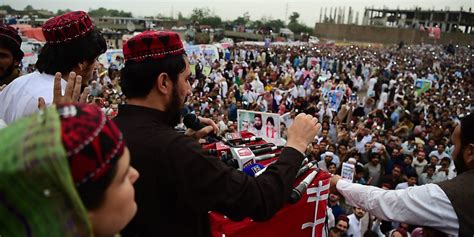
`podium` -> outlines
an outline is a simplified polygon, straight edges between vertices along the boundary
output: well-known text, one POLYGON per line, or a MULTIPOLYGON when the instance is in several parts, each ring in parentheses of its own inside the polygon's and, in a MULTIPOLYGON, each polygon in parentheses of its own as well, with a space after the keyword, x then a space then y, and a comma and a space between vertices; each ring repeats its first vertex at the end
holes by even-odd
MULTIPOLYGON (((208 213, 212 236, 217 237, 260 237, 264 236, 281 237, 296 237, 325 236, 324 232, 329 228, 325 228, 327 223, 326 218, 327 201, 329 193, 330 179, 331 175, 323 171, 319 171, 310 185, 299 201, 294 204, 287 203, 270 219, 264 222, 257 222, 247 218, 241 221, 236 222, 229 219, 220 213, 212 212, 208 213)), ((297 186, 313 170, 312 168, 294 182, 293 187, 297 186)), ((241 132, 243 138, 254 136, 247 132, 241 132)), ((268 164, 277 158, 261 162, 262 166, 268 164)), ((263 141, 254 144, 261 144, 266 143, 263 141)))

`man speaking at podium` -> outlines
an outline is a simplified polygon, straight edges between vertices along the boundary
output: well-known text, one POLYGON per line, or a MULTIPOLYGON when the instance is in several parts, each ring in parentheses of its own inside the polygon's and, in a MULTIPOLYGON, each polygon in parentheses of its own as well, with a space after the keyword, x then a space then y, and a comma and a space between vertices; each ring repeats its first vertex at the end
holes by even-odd
POLYGON ((191 93, 191 87, 188 80, 191 74, 188 61, 179 35, 172 32, 146 31, 132 38, 124 45, 125 66, 121 75, 123 91, 129 103, 120 107, 118 115, 115 120, 123 133, 132 156, 131 165, 140 172, 142 178, 135 183, 138 210, 137 215, 121 234, 125 236, 210 236, 208 211, 217 211, 235 220, 249 217, 257 221, 263 221, 272 217, 283 205, 289 196, 295 176, 303 159, 303 154, 308 144, 312 141, 320 127, 317 119, 309 115, 301 114, 296 117, 294 123, 288 130, 288 141, 277 162, 273 164, 258 178, 254 178, 227 166, 217 159, 207 155, 195 138, 217 131, 217 126, 209 119, 201 119, 201 123, 208 125, 194 134, 194 138, 174 131, 173 127, 177 124, 180 118, 180 110, 186 99, 191 93))

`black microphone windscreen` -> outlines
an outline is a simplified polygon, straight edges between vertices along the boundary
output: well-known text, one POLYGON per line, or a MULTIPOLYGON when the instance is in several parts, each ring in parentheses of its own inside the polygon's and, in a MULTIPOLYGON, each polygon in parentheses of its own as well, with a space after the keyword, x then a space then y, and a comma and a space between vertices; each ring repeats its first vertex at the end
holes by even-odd
POLYGON ((196 115, 191 113, 187 113, 183 118, 183 122, 186 127, 191 129, 194 130, 200 130, 202 126, 201 127, 200 121, 196 115))
POLYGON ((289 202, 292 204, 294 204, 300 200, 302 195, 301 194, 300 189, 294 188, 296 189, 293 189, 291 193, 289 198, 289 202))

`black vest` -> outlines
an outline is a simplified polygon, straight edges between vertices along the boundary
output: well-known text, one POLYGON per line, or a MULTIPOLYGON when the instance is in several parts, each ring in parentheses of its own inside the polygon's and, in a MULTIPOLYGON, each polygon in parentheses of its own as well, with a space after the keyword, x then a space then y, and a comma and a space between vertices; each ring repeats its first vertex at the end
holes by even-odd
POLYGON ((474 187, 474 170, 470 170, 463 173, 452 180, 448 180, 438 183, 441 188, 446 194, 452 204, 458 218, 459 226, 459 236, 474 236, 474 187))

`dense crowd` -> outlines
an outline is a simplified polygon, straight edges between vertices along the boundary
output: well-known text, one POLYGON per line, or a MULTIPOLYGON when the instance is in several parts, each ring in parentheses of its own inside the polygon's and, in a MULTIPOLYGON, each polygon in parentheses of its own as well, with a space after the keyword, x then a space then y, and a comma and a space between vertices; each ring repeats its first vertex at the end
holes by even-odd
MULTIPOLYGON (((322 129, 308 150, 311 159, 317 161, 320 168, 335 174, 340 173, 342 162, 352 162, 355 166, 354 182, 390 189, 403 189, 412 186, 438 182, 456 177, 456 170, 451 155, 454 147, 450 136, 459 120, 472 111, 472 92, 468 89, 474 73, 472 66, 472 49, 468 47, 433 45, 395 45, 384 47, 376 47, 369 44, 341 46, 329 45, 260 47, 240 45, 220 51, 220 59, 214 61, 203 55, 187 55, 195 71, 189 80, 194 94, 187 99, 185 110, 213 119, 218 126, 221 134, 237 131, 237 110, 242 109, 281 114, 290 113, 290 119, 281 124, 281 137, 286 138, 286 128, 297 113, 304 112, 318 117, 322 123, 322 129), (342 102, 336 110, 329 107, 327 94, 328 90, 340 90, 343 94, 342 102), (417 79, 429 80, 432 86, 425 91, 416 84, 417 79), (207 76, 203 71, 204 67, 212 68, 207 76)), ((126 99, 121 95, 118 66, 114 65, 107 70, 101 66, 94 74, 95 80, 91 81, 90 101, 95 100, 112 118, 117 112, 117 104, 125 103, 126 99)), ((345 214, 353 213, 352 209, 345 206, 339 196, 332 194, 330 201, 330 206, 338 223, 346 219, 345 214)), ((378 225, 371 225, 373 230, 383 234, 399 227, 399 231, 411 232, 415 227, 397 223, 378 222, 378 225)), ((353 221, 365 215, 355 212, 348 218, 353 221)), ((349 235, 360 230, 349 223, 349 235)))

